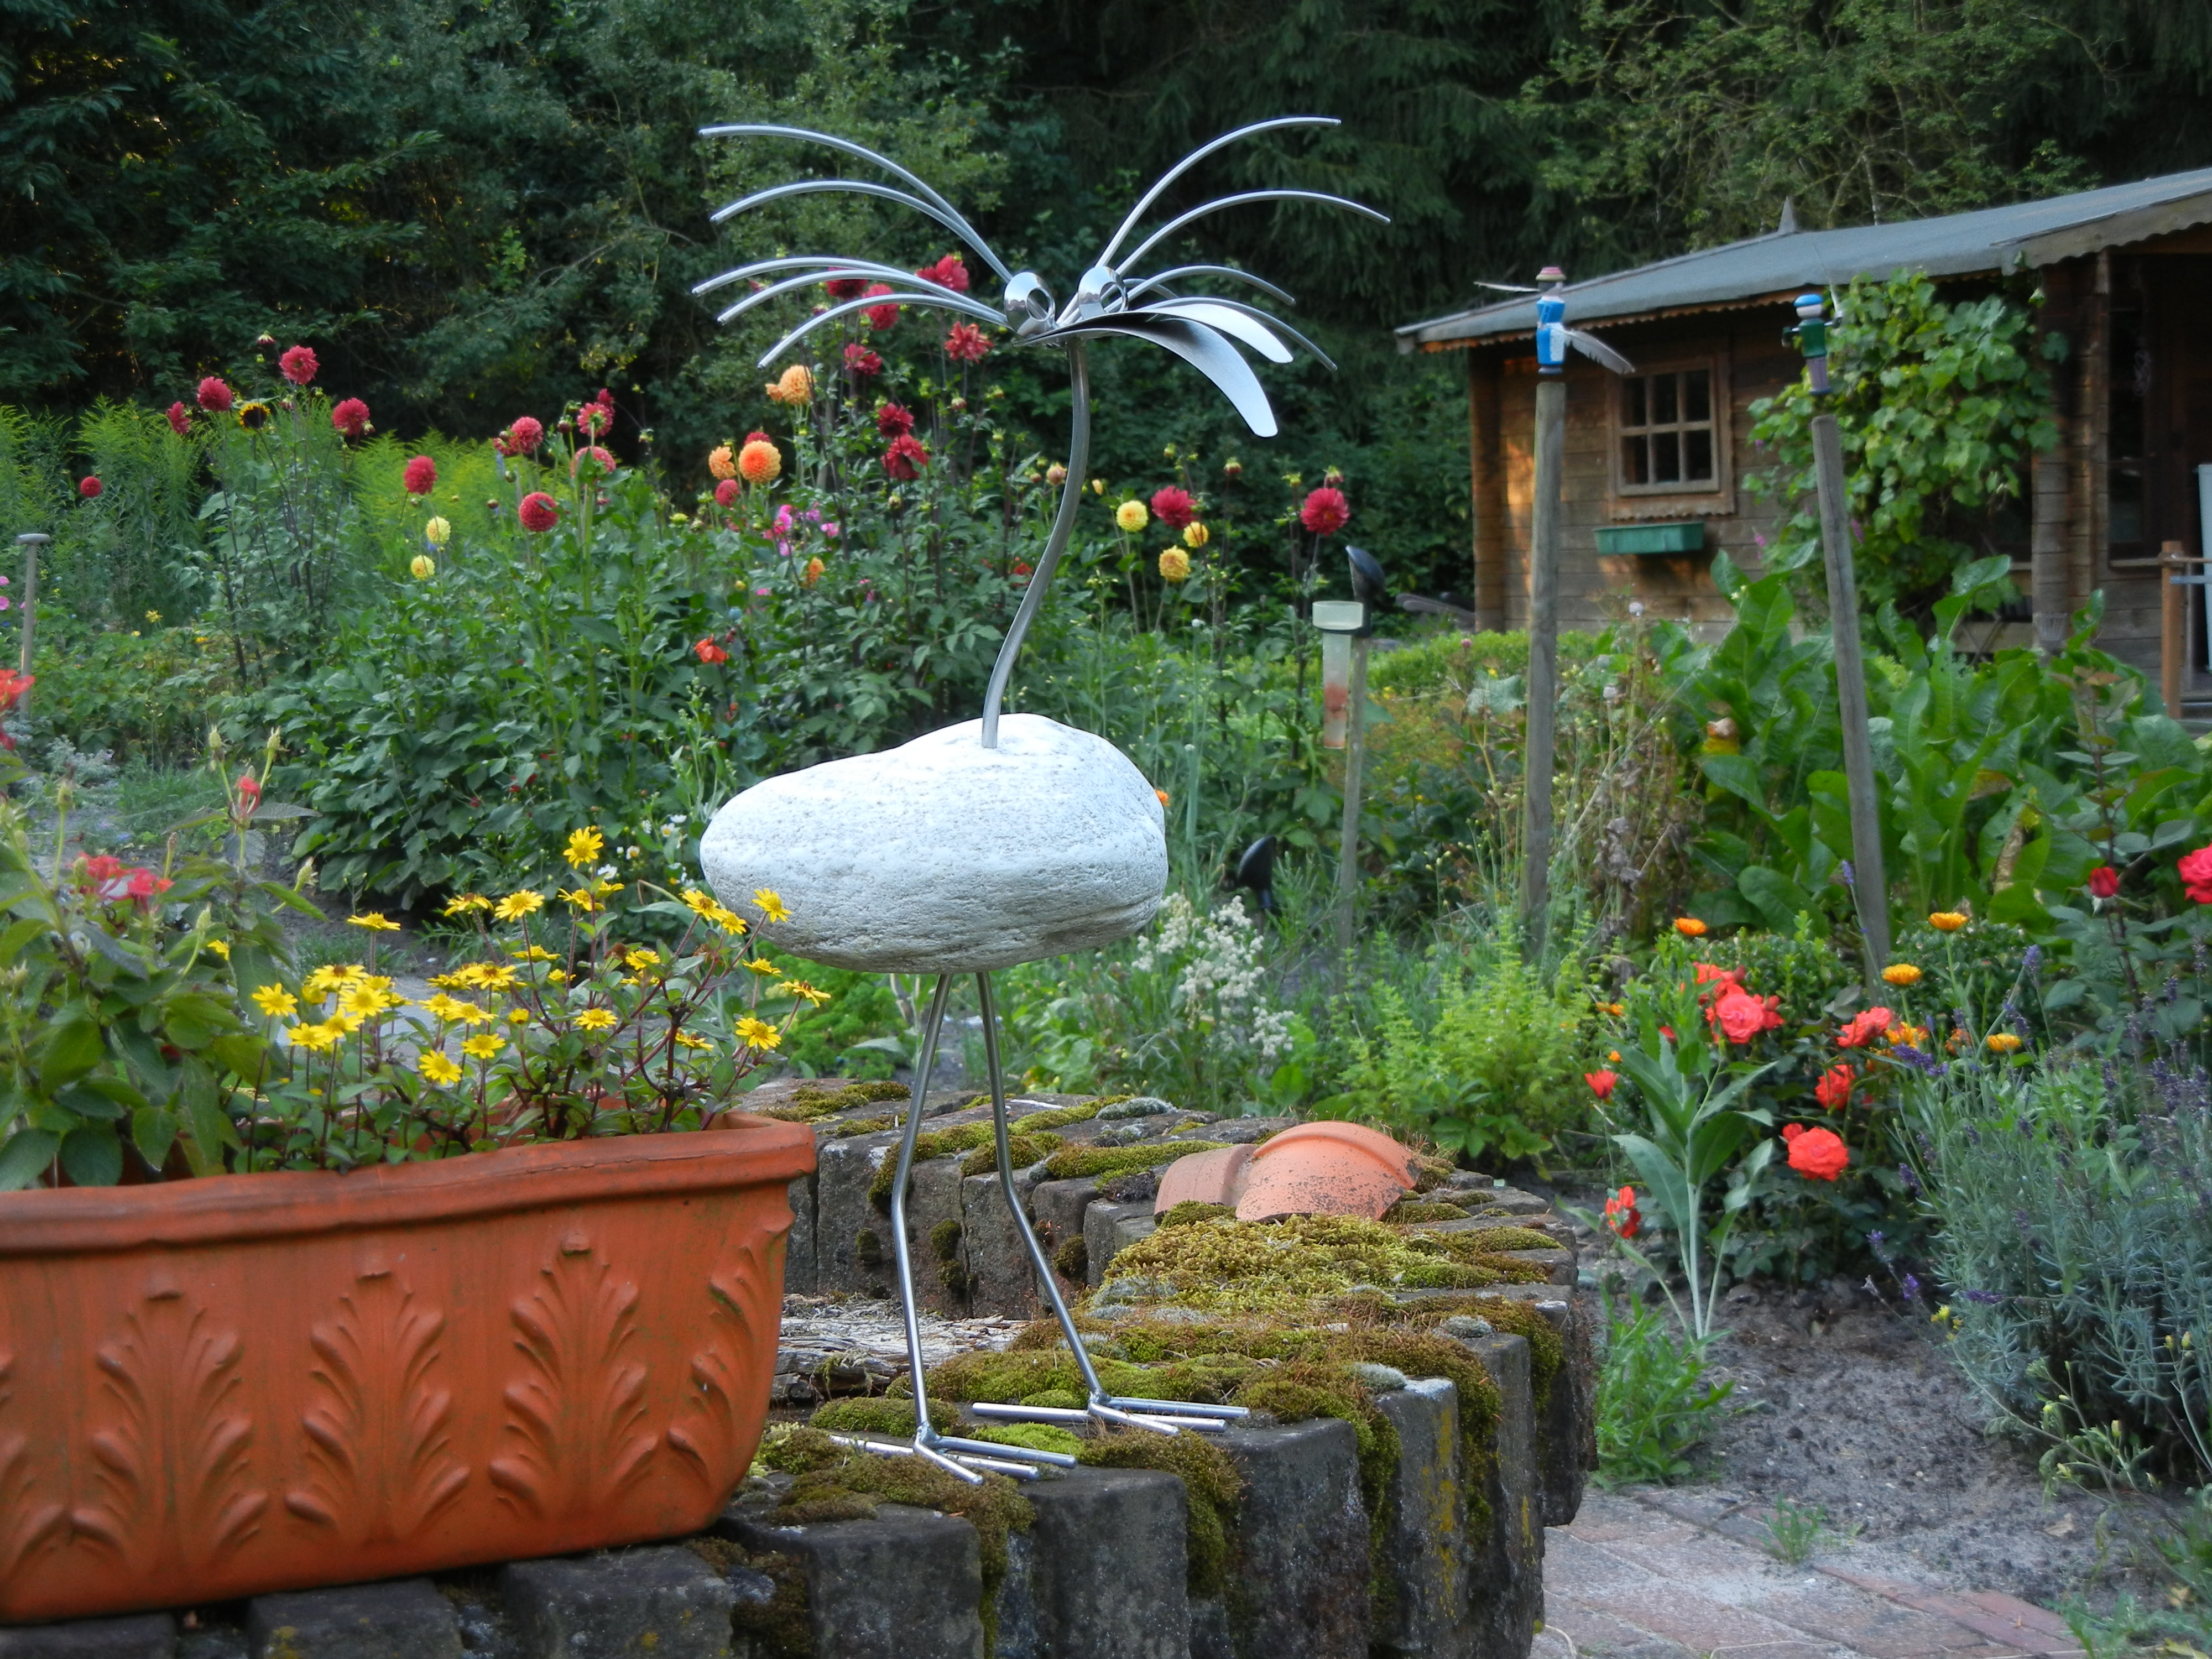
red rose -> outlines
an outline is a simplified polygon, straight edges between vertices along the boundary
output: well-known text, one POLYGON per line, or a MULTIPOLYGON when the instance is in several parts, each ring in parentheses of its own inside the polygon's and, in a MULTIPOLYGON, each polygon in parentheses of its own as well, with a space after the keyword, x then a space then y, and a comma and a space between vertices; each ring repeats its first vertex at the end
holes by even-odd
POLYGON ((437 477, 437 469, 433 459, 426 455, 418 455, 406 462, 402 479, 406 491, 411 495, 421 496, 428 495, 434 487, 437 477))
POLYGON ((926 448, 909 434, 902 434, 893 440, 883 459, 884 469, 892 478, 910 481, 928 464, 929 457, 926 448))
POLYGON ((1748 993, 1732 984, 1716 1001, 1708 1012, 1709 1023, 1718 1025, 1731 1043, 1747 1044, 1761 1031, 1780 1024, 1778 1013, 1770 1000, 1748 993))
POLYGON ((2093 897, 2100 900, 2109 899, 2116 896, 2120 884, 2120 875, 2117 869, 2108 865, 2100 865, 2089 872, 2086 885, 2093 897))
POLYGON ((210 376, 201 380, 197 391, 197 400, 201 409, 212 413, 228 412, 233 408, 235 396, 224 381, 218 377, 210 376))
POLYGON ((1349 511, 1347 500, 1340 490, 1327 486, 1316 489, 1308 495, 1300 511, 1300 521, 1309 532, 1319 536, 1331 535, 1342 529, 1348 521, 1349 511))
POLYGON ((964 322, 954 325, 944 342, 944 350, 955 361, 971 363, 981 361, 991 350, 990 342, 975 325, 964 322))
POLYGON ((848 370, 859 376, 872 376, 879 373, 883 367, 882 360, 875 352, 859 343, 848 343, 844 349, 844 362, 848 370))
POLYGON ((190 414, 185 403, 179 401, 173 403, 166 413, 169 425, 179 437, 188 436, 190 429, 190 414))
POLYGON ((1896 1021, 1892 1010, 1882 1006, 1873 1006, 1856 1016, 1837 1037, 1838 1047, 1854 1048, 1869 1045, 1883 1036, 1896 1021))
POLYGON ((551 530, 558 521, 558 509, 553 499, 544 492, 534 492, 524 497, 518 509, 518 518, 525 529, 533 533, 541 533, 551 530))
POLYGON ((879 434, 887 441, 911 432, 915 425, 915 418, 912 413, 896 403, 885 403, 878 408, 875 417, 879 434))
POLYGON ((1785 1127, 1782 1132, 1789 1148, 1787 1160, 1790 1167, 1809 1178, 1834 1182, 1849 1164, 1849 1151, 1840 1138, 1829 1129, 1791 1124, 1785 1127))
POLYGON ((296 386, 304 387, 313 382, 319 371, 319 360, 312 348, 303 345, 295 345, 281 355, 279 364, 280 371, 286 379, 296 386))
POLYGON ((714 500, 718 505, 726 508, 733 505, 738 499, 740 492, 740 485, 735 478, 723 480, 717 484, 714 492, 714 500))
MULTIPOLYGON (((865 313, 870 328, 877 331, 887 331, 896 324, 901 307, 893 303, 869 307, 865 313)), ((890 294, 895 291, 887 283, 878 283, 869 285, 863 292, 867 296, 890 294)))
POLYGON ((87 500, 95 499, 103 493, 104 485, 96 476, 88 476, 82 480, 78 488, 81 497, 87 500))
POLYGON ((1852 1067, 1846 1064, 1839 1064, 1826 1070, 1817 1083, 1814 1092, 1817 1103, 1831 1111, 1849 1104, 1855 1077, 1852 1067))
POLYGON ((1179 487, 1168 486, 1155 493, 1151 499, 1150 506, 1152 515, 1171 529, 1179 532, 1187 527, 1196 517, 1196 504, 1188 492, 1179 487))
POLYGON ((855 277, 830 278, 823 285, 833 301, 841 302, 860 297, 866 290, 866 279, 855 277))
POLYGON ((1608 1099, 1618 1081, 1617 1074, 1610 1070, 1602 1069, 1584 1074, 1584 1080, 1600 1101, 1608 1099))
POLYGON ((2177 870, 2185 885, 2189 898, 2200 904, 2212 904, 2212 845, 2198 849, 2185 856, 2178 862, 2177 870))

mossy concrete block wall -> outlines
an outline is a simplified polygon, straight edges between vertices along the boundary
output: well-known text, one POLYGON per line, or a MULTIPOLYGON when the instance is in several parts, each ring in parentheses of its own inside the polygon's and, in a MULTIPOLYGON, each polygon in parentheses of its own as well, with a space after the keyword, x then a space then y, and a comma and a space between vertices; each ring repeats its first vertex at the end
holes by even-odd
POLYGON ((1083 1468, 1025 1487, 1036 1520, 1009 1540, 1009 1565, 997 1605, 996 1659, 1184 1659, 1189 1651, 1187 1571, 1187 1503, 1182 1480, 1171 1474, 1152 1470, 1083 1468))

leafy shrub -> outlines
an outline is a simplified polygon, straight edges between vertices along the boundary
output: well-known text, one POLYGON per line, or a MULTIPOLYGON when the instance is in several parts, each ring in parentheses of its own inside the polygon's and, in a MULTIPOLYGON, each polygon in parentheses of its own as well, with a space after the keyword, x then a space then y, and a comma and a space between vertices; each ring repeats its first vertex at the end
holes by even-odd
POLYGON ((196 761, 208 729, 210 711, 238 685, 228 642, 220 635, 189 627, 149 627, 142 630, 93 630, 74 623, 52 635, 40 635, 37 681, 26 721, 34 742, 60 735, 85 752, 109 750, 118 757, 173 764, 196 761))
POLYGON ((1609 1483, 1674 1482, 1692 1473, 1687 1454, 1713 1431, 1735 1384, 1705 1382, 1711 1338, 1698 1339, 1674 1327, 1661 1310, 1633 1304, 1616 1306, 1607 1301, 1608 1337, 1599 1370, 1595 1397, 1600 1480, 1609 1483))
POLYGON ((1432 1020, 1418 1020, 1398 988, 1385 985, 1376 991, 1373 1034, 1355 1033, 1349 1038, 1345 1091, 1325 1104, 1425 1138, 1471 1161, 1489 1155, 1504 1160, 1533 1156, 1581 1121, 1589 1091, 1581 1077, 1590 1009, 1587 994, 1569 974, 1551 983, 1522 961, 1508 937, 1480 958, 1449 973, 1443 981, 1432 1020))

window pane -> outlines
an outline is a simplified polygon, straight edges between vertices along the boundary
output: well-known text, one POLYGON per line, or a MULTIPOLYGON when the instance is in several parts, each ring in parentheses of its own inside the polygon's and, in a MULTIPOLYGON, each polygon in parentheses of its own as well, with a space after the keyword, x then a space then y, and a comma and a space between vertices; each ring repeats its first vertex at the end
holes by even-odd
POLYGON ((1653 448, 1653 483, 1674 483, 1681 480, 1679 434, 1673 432, 1654 434, 1651 441, 1653 448))
POLYGON ((1650 483, 1649 439, 1639 436, 1632 436, 1623 439, 1623 466, 1625 483, 1638 485, 1650 483))
POLYGON ((1684 420, 1694 422, 1708 422, 1711 419, 1711 372, 1707 370, 1687 371, 1682 377, 1683 387, 1684 420))
POLYGON ((1648 425, 1645 377, 1630 377, 1624 381, 1624 427, 1641 428, 1648 425))
POLYGON ((1679 419, 1677 393, 1680 377, 1674 374, 1651 376, 1653 412, 1652 425, 1674 424, 1679 419))
POLYGON ((1710 428, 1692 428, 1683 434, 1686 457, 1685 478, 1691 481, 1711 482, 1714 477, 1712 434, 1710 428))

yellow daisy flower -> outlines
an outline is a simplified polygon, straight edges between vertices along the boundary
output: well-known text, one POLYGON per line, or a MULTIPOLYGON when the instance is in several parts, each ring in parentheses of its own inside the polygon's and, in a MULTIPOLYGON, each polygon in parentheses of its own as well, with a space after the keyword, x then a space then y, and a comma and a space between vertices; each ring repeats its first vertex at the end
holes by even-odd
POLYGON ((558 959, 556 954, 533 944, 524 948, 511 951, 511 955, 520 960, 531 962, 551 962, 558 959))
POLYGON ((492 901, 483 896, 473 894, 461 894, 451 898, 442 910, 446 916, 460 916, 474 911, 485 910, 491 908, 492 901))
POLYGON ((208 949, 227 962, 230 959, 231 948, 228 941, 218 939, 210 939, 206 942, 208 949))
POLYGON ((765 976, 778 976, 784 971, 774 963, 759 958, 747 960, 745 966, 752 972, 765 976))
POLYGON ((400 931, 398 924, 392 921, 380 911, 348 917, 348 924, 372 931, 400 931))
POLYGON ((781 1046, 781 1034, 776 1028, 755 1018, 748 1016, 739 1020, 734 1029, 735 1035, 750 1048, 757 1050, 770 1050, 781 1046))
POLYGON ((657 952, 647 947, 632 947, 624 952, 623 958, 624 964, 634 971, 641 971, 646 968, 659 965, 662 959, 657 952))
POLYGON ((595 826, 574 831, 568 838, 563 856, 570 866, 580 871, 586 869, 598 862, 605 844, 603 835, 595 826))
POLYGON ((461 1045, 463 1052, 469 1056, 481 1060, 487 1060, 497 1054, 504 1045, 504 1038, 495 1033, 481 1033, 465 1039, 461 1045))
POLYGON ((287 1028, 286 1035, 292 1046, 312 1053, 322 1052, 334 1046, 342 1034, 325 1024, 319 1023, 304 1023, 287 1028))
POLYGON ((586 1031, 599 1032, 611 1029, 617 1024, 617 1018, 611 1011, 603 1008, 593 1007, 586 1009, 574 1015, 574 1024, 586 1031))
POLYGON ((830 994, 801 980, 788 980, 779 983, 775 989, 777 994, 804 999, 814 1006, 823 1006, 831 1000, 830 994))
POLYGON ((604 907, 602 902, 588 887, 580 887, 574 890, 556 889, 556 896, 574 908, 586 915, 593 914, 604 907))
POLYGON ((1923 976, 1922 970, 1917 966, 1909 963, 1893 963, 1882 969, 1881 977, 1890 985, 1903 988, 1909 987, 1917 982, 1923 976))
POLYGON ((789 913, 780 896, 773 889, 762 888, 754 890, 753 897, 757 908, 761 911, 763 920, 771 924, 779 923, 788 920, 789 913))
POLYGON ((714 1046, 711 1042, 687 1032, 679 1031, 674 1034, 674 1041, 678 1046, 692 1050, 709 1049, 714 1046))
POLYGON ((544 902, 543 896, 534 891, 526 890, 511 893, 499 901, 495 908, 495 915, 501 921, 516 921, 523 920, 541 909, 544 902))
POLYGON ((280 985, 272 983, 259 987, 252 994, 251 1000, 265 1016, 272 1018, 290 1017, 297 1009, 296 999, 280 985))
POLYGON ((424 1050, 417 1062, 418 1072, 428 1081, 435 1085, 448 1085, 456 1081, 463 1075, 463 1068, 448 1056, 439 1050, 424 1050))
POLYGON ((1996 1032, 1989 1035, 1985 1039, 1986 1047, 1994 1053, 2007 1054, 2015 1052, 2022 1047, 2022 1039, 2016 1035, 2008 1032, 1996 1032))

